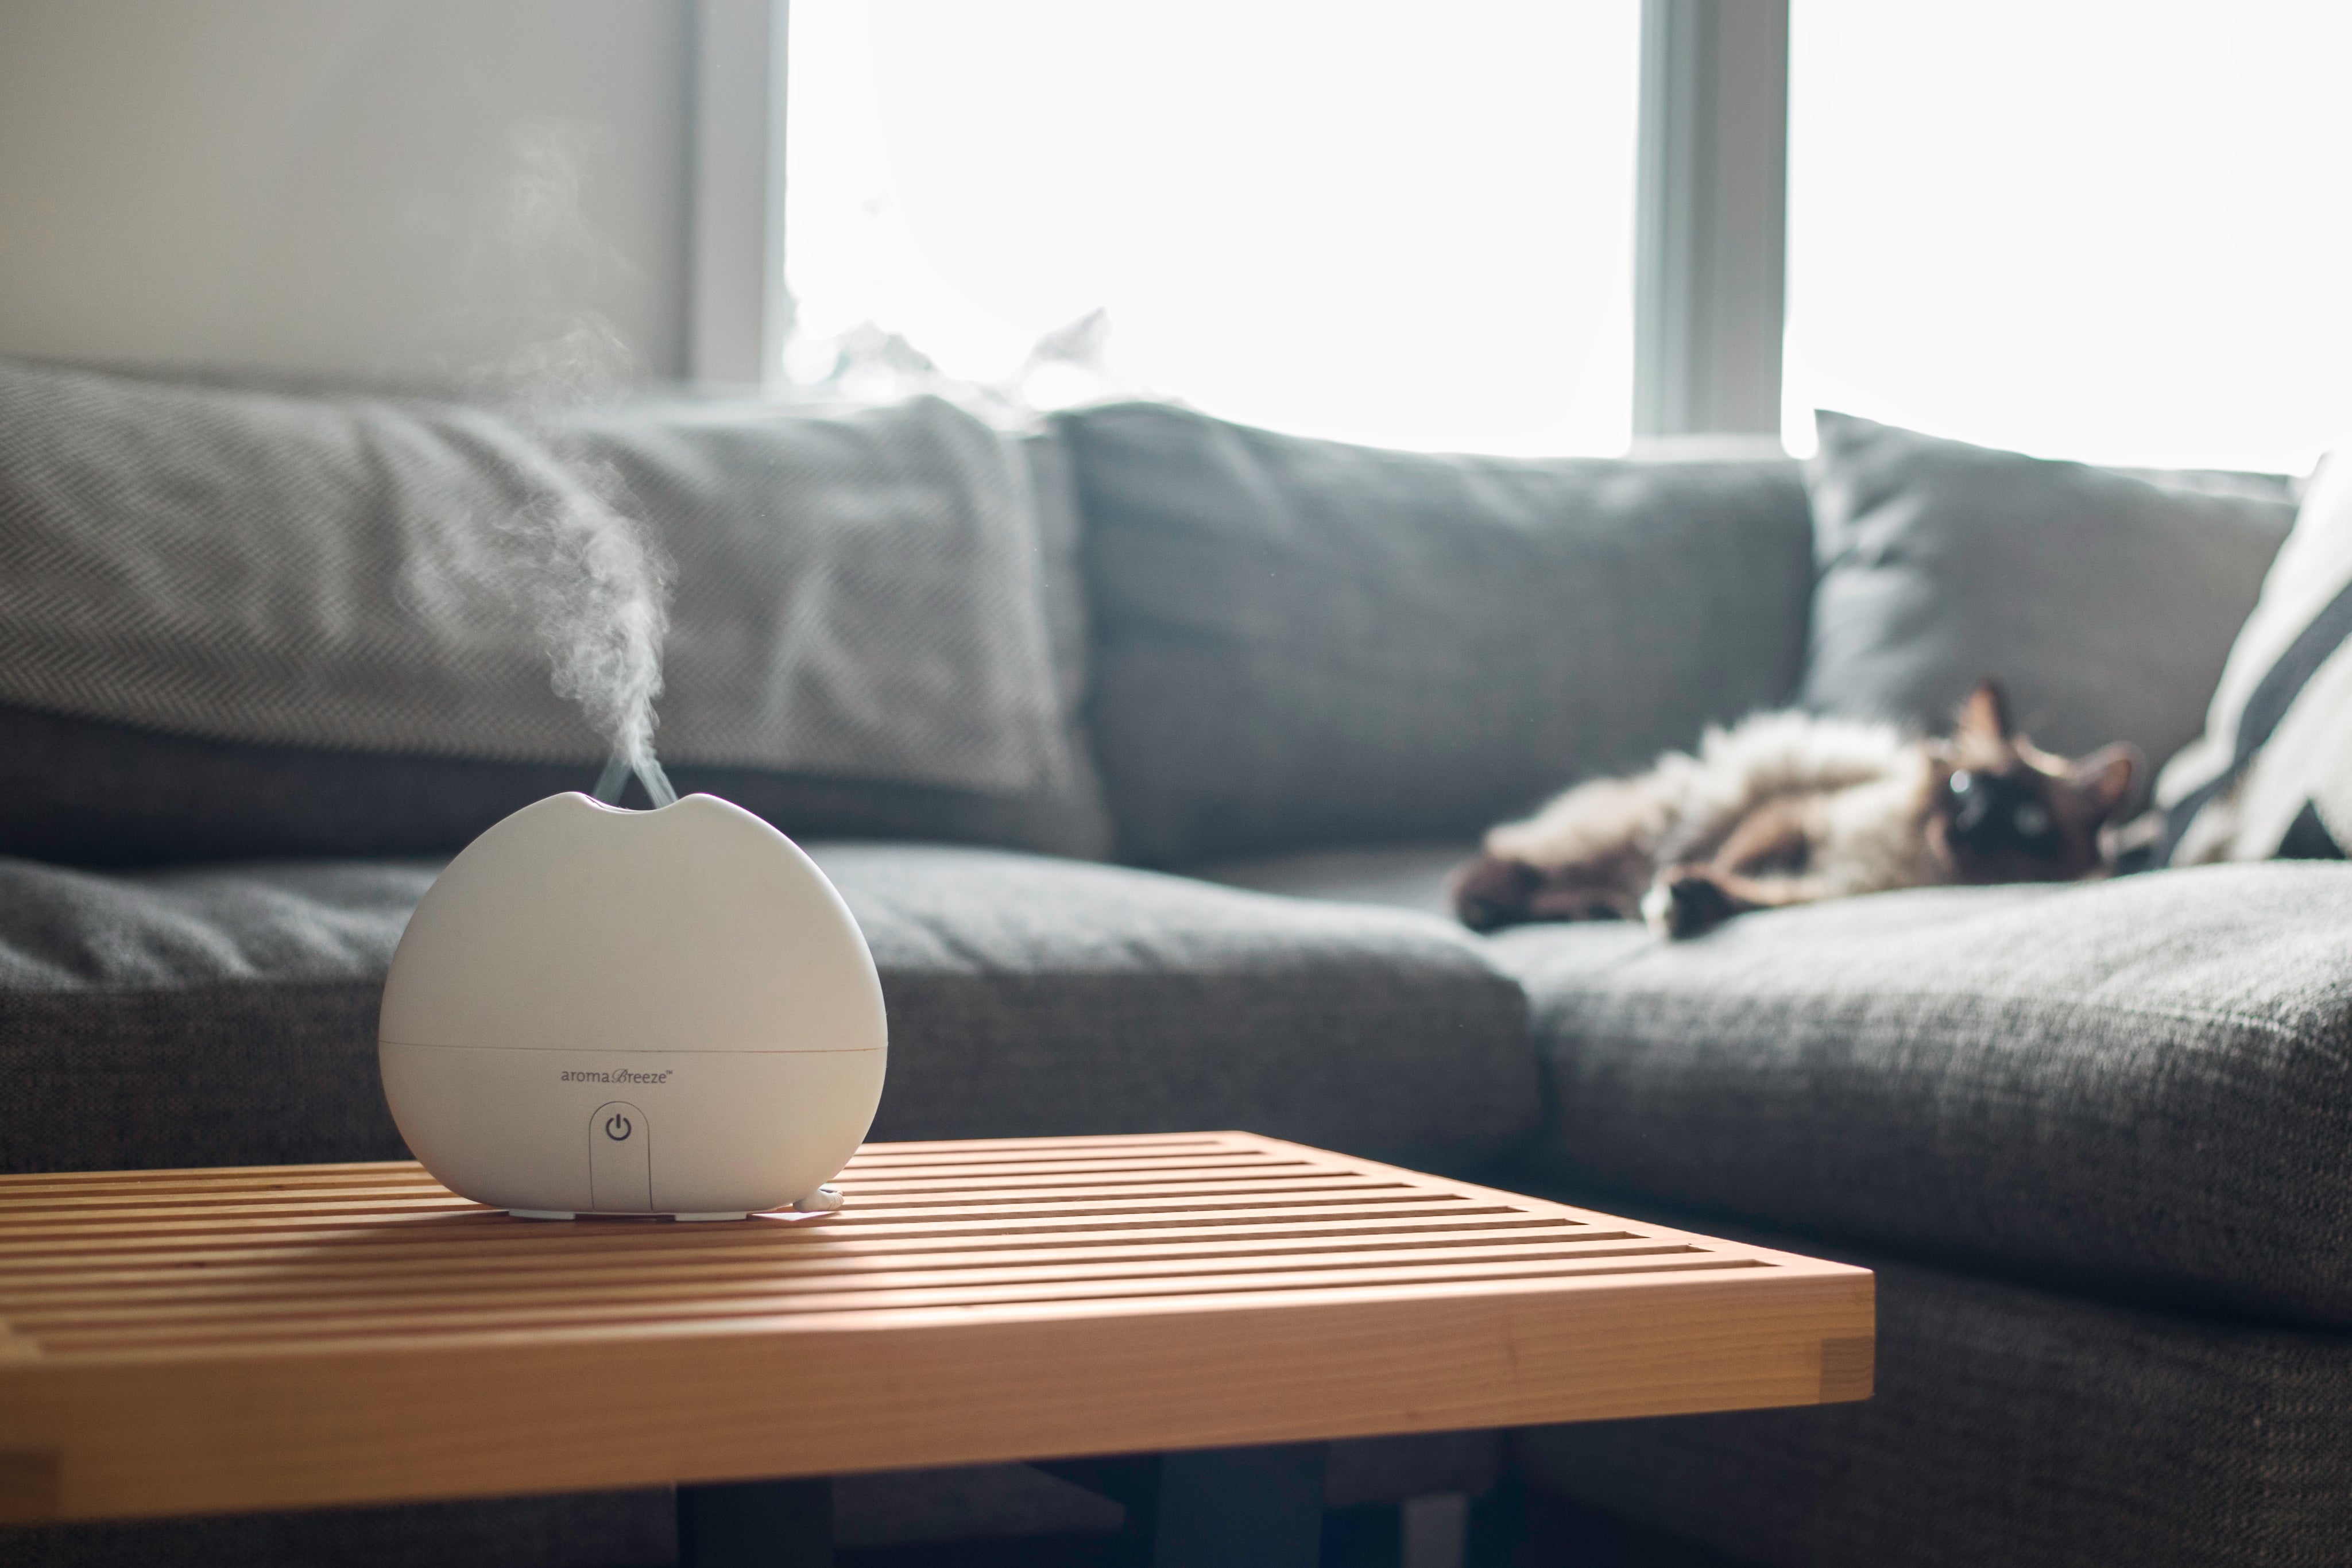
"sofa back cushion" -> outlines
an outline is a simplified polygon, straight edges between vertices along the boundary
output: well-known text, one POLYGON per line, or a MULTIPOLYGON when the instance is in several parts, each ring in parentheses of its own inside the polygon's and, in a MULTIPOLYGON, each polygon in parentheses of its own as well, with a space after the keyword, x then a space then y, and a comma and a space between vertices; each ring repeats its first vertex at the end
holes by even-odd
POLYGON ((2196 735, 2231 644, 2294 517, 2288 482, 2259 475, 2109 469, 1989 450, 1827 412, 1817 414, 1820 449, 1808 466, 1822 557, 1804 700, 1820 710, 1897 720, 1940 732, 1969 689, 1989 675, 2003 682, 2019 723, 2037 744, 2074 756, 2116 739, 2135 743, 2154 768, 2196 735))
POLYGON ((1643 764, 1662 749, 1692 745, 1705 724, 1789 700, 1801 671, 1811 564, 1807 502, 1795 464, 1507 459, 1414 455, 1273 434, 1159 404, 1119 404, 1061 416, 1087 522, 1083 557, 1095 622, 1093 733, 1123 857, 1158 864, 1319 843, 1471 836, 1584 775, 1643 764))
POLYGON ((170 385, 37 366, 0 364, 0 852, 89 864, 276 854, 446 852, 529 799, 593 780, 604 742, 552 690, 527 609, 533 591, 499 537, 584 473, 640 516, 677 567, 658 741, 679 787, 728 794, 796 834, 956 838, 1085 853, 1104 850, 1108 830, 1074 716, 1084 695, 1086 639, 1076 589, 1076 514, 1061 455, 1046 442, 1016 446, 937 402, 826 419, 753 405, 651 405, 523 427, 491 411, 428 402, 170 385))

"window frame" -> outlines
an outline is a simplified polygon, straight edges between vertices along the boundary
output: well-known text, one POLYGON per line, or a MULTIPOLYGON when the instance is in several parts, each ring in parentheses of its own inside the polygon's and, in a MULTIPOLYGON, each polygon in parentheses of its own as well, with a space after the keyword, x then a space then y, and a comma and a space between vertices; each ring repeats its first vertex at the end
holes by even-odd
MULTIPOLYGON (((1790 0, 1643 0, 1635 222, 1633 431, 1636 447, 1691 435, 1736 434, 1779 441, 1785 294, 1790 0)), ((792 307, 783 285, 784 138, 790 0, 691 0, 693 122, 688 313, 688 372, 696 382, 776 386, 792 307)))

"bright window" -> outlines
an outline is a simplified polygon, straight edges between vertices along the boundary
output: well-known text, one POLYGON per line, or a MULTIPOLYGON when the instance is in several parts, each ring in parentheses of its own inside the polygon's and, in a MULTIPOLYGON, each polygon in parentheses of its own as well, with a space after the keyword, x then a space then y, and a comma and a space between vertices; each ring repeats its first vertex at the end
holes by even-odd
POLYGON ((2352 136, 2341 67, 2352 55, 2352 6, 2294 0, 2245 5, 2167 0, 1979 0, 1969 6, 1889 5, 1881 0, 1795 0, 1792 19, 1790 251, 1785 436, 1793 451, 1811 450, 1811 409, 1824 406, 1985 444, 2106 462, 2306 471, 2321 451, 2352 429, 2352 136))
POLYGON ((786 373, 799 382, 886 373, 873 350, 891 334, 954 378, 1025 390, 1044 404, 1110 384, 1183 399, 1214 414, 1303 434, 1405 447, 1517 453, 1621 453, 1630 439, 1633 225, 1640 8, 1631 0, 1483 0, 1469 5, 1249 0, 795 0, 791 7, 784 271, 799 308, 786 373), (1038 339, 1100 309, 1108 336, 1064 344, 1069 361, 1099 358, 1101 374, 1030 359, 1038 339))

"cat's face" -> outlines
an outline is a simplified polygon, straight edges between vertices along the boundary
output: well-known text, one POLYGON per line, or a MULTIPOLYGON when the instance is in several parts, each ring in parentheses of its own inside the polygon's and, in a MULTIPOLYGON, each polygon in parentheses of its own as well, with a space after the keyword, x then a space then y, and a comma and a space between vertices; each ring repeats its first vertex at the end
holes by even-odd
POLYGON ((1965 883, 2074 880, 2100 865, 2099 829, 2119 812, 2140 766, 2137 749, 2126 745, 2110 746, 2074 761, 2039 750, 2015 733, 2005 697, 1997 684, 1987 680, 1964 703, 1953 737, 1937 745, 1930 829, 1951 865, 1954 880, 1965 883))

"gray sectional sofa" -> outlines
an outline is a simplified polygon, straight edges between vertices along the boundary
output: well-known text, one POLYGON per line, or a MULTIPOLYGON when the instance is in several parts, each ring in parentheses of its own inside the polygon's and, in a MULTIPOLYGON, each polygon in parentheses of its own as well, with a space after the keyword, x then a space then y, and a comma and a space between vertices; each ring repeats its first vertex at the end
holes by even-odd
MULTIPOLYGON (((2189 737, 2294 505, 2282 485, 2243 476, 2122 476, 1984 453, 1832 419, 1811 475, 1787 462, 1507 462, 1372 452, 1244 430, 1181 410, 1137 403, 1069 413, 1018 444, 1068 764, 1027 792, 686 759, 674 777, 757 809, 806 844, 856 910, 882 971, 893 1040, 880 1139, 1236 1126, 1542 1190, 1866 1263, 1881 1271, 1878 1397, 1853 1406, 1343 1446, 1331 1474, 1338 1506, 1524 1485, 1758 1564, 2315 1564, 2352 1559, 2352 869, 2287 863, 2157 873, 2084 886, 1932 889, 1748 917, 1683 945, 1622 925, 1545 925, 1475 937, 1444 915, 1442 876, 1483 828, 1580 776, 1636 765, 1714 722, 1793 699, 1921 716, 1986 673, 2010 680, 2040 737, 2073 750, 2121 734, 2158 755, 2189 737)), ((509 809, 593 778, 580 761, 331 747, 150 725, 22 696, 0 706, 0 1043, 16 1107, 0 1157, 8 1171, 400 1156, 374 1075, 373 1013, 387 958, 436 862, 509 809)), ((668 1552, 667 1500, 635 1493, 0 1534, 6 1562, 652 1563, 668 1552)), ((1033 1472, 1009 1469, 859 1479, 839 1505, 850 1544, 1107 1529, 1103 1503, 1033 1472)), ((0 424, 0 564, 92 512, 58 509, 59 450, 15 438, 0 424)), ((85 428, 259 418, 273 394, 125 385, 70 403, 85 428)), ((268 444, 132 497, 140 507, 229 507, 268 444)))

